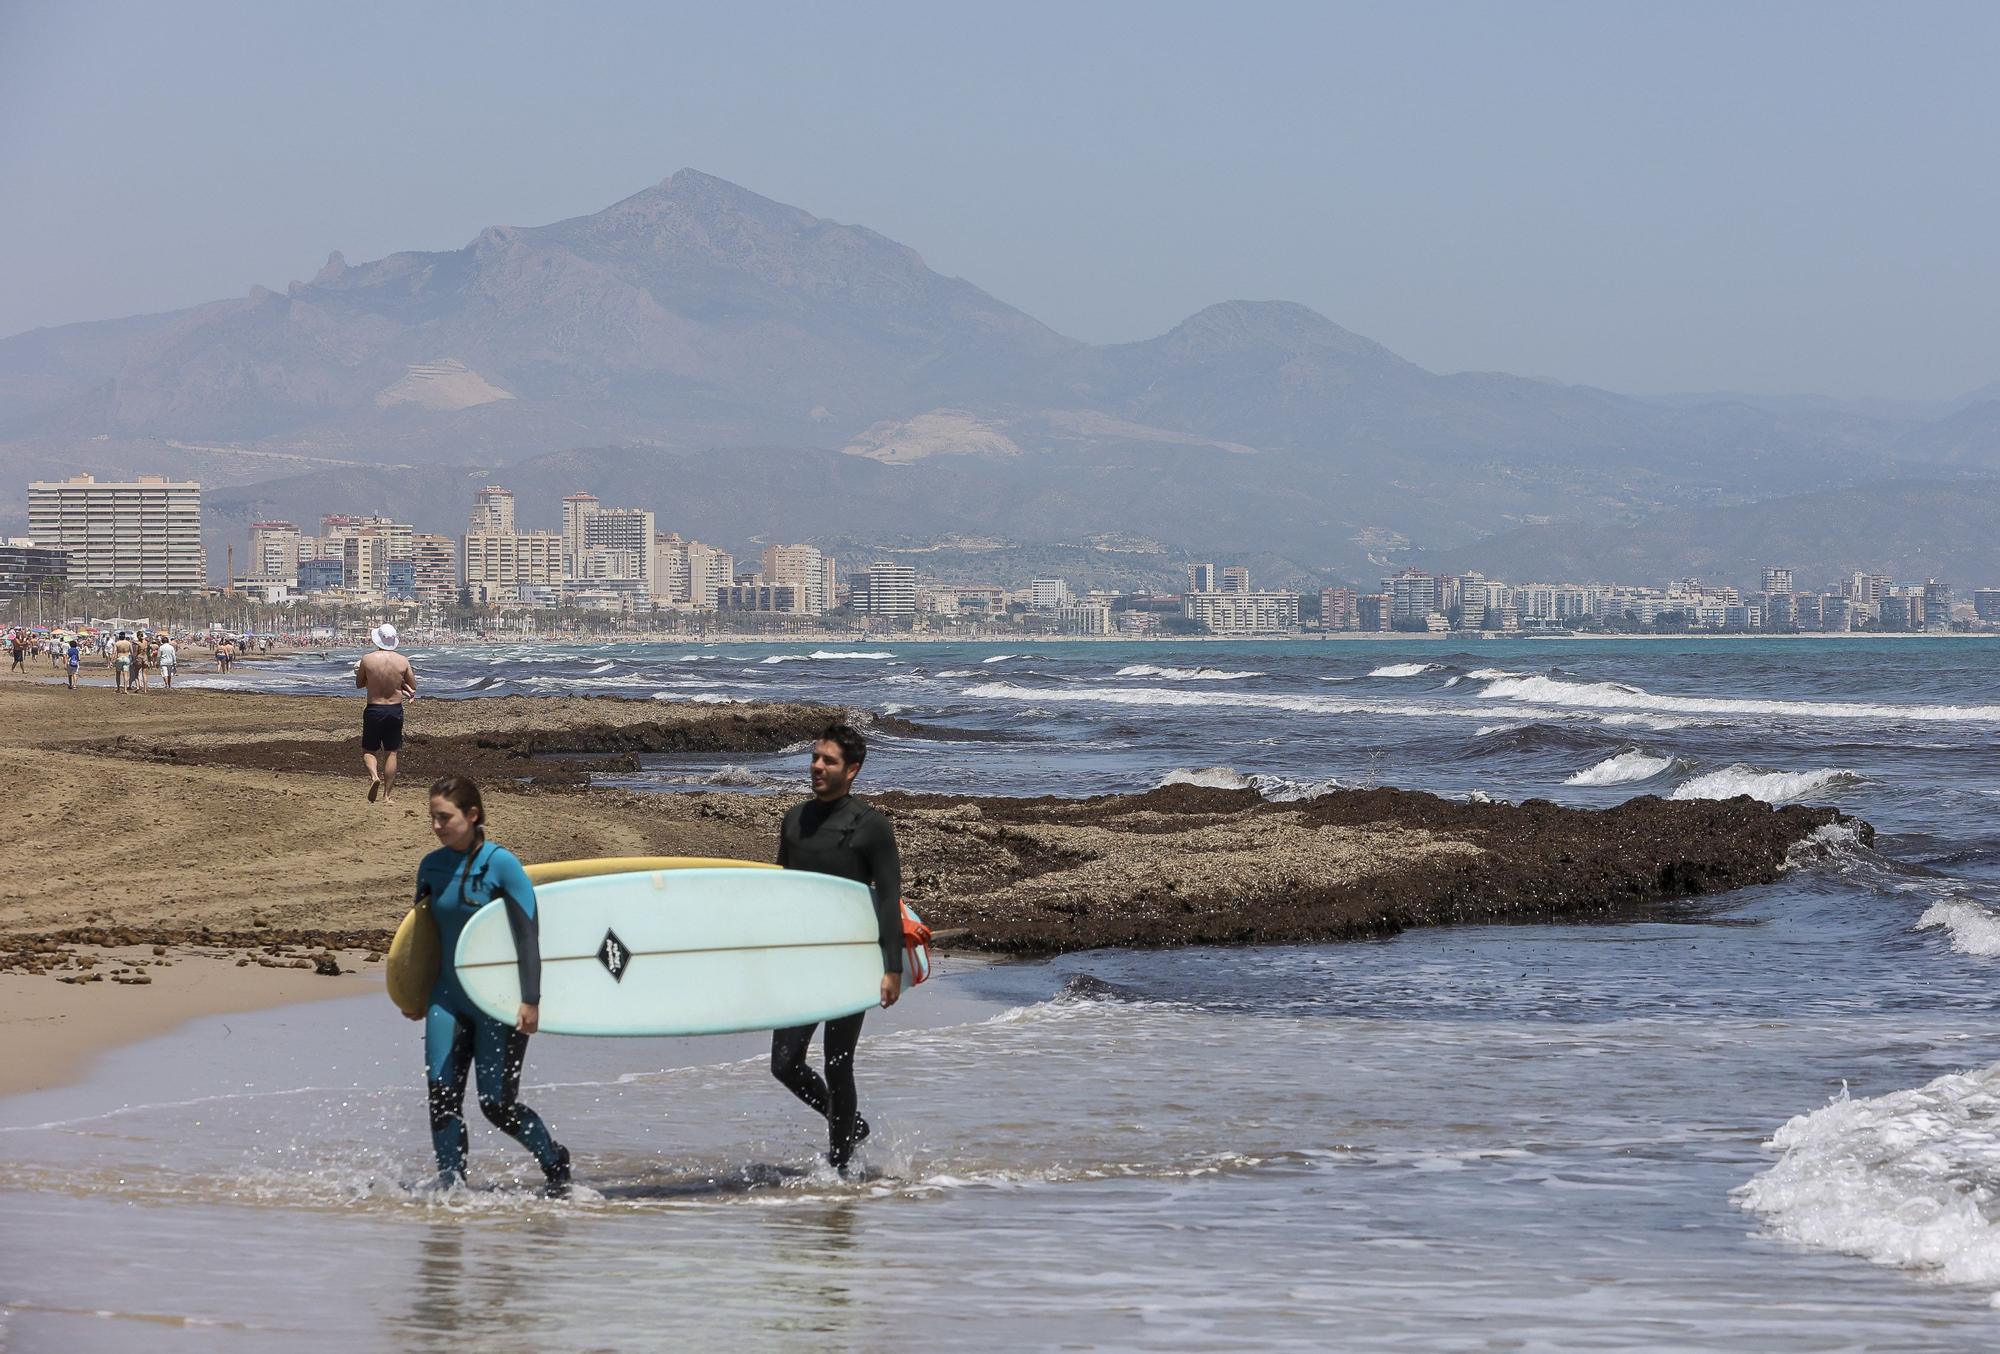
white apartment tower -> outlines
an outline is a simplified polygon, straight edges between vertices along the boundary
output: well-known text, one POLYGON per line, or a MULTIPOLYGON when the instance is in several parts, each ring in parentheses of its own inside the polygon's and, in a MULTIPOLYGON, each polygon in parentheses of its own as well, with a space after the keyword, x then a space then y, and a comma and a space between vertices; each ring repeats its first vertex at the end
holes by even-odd
POLYGON ((154 592, 196 592, 207 586, 201 536, 201 486, 196 482, 171 482, 161 476, 141 476, 129 481, 101 482, 86 474, 62 481, 29 484, 29 530, 37 544, 64 550, 67 556, 67 581, 72 588, 128 588, 154 592))
POLYGON ((584 515, 580 522, 582 546, 574 578, 647 595, 651 595, 657 555, 655 516, 651 510, 626 508, 598 508, 584 515))
POLYGON ((296 579, 301 555, 301 531, 296 523, 279 520, 268 520, 250 523, 249 576, 262 579, 296 579))
POLYGON ((484 486, 477 492, 468 528, 469 532, 512 534, 515 530, 515 496, 509 489, 495 485, 484 486))
POLYGON ((815 547, 804 544, 790 545, 766 545, 762 555, 762 571, 765 582, 775 586, 788 586, 797 590, 799 610, 807 614, 820 615, 832 607, 835 598, 836 582, 834 561, 815 547))
POLYGON ((571 578, 582 577, 584 570, 583 555, 585 546, 584 523, 599 511, 599 499, 587 492, 579 491, 562 499, 562 540, 566 558, 565 575, 571 578))

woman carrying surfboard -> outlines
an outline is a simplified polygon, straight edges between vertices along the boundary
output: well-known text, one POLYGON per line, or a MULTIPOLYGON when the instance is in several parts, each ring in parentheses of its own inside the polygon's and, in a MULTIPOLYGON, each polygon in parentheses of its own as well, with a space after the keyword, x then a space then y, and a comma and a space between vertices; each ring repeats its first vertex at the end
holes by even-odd
MULTIPOLYGON (((879 992, 881 1007, 893 1006, 901 994, 903 971, 900 861, 892 830, 883 814, 850 794, 867 752, 862 735, 844 723, 828 726, 814 743, 810 766, 813 798, 789 811, 783 820, 777 857, 779 867, 832 875, 869 885, 878 923, 883 969, 879 992)), ((771 1061, 772 1074, 806 1104, 828 1119, 830 1164, 844 1173, 857 1143, 868 1136, 868 1124, 859 1114, 853 1063, 865 1011, 825 1022, 824 1079, 805 1060, 815 1025, 774 1030, 771 1061)))
POLYGON ((443 954, 424 1014, 425 1044, 430 1123, 441 1185, 464 1182, 469 1139, 462 1109, 469 1071, 475 1071, 480 1108, 489 1121, 528 1148, 542 1168, 550 1194, 566 1192, 570 1182, 570 1154, 554 1140, 542 1119, 517 1098, 528 1039, 539 1028, 540 964, 535 890, 520 862, 510 851, 486 840, 483 800, 476 784, 463 776, 447 776, 430 787, 430 821, 441 846, 420 862, 416 896, 427 900, 443 954), (460 931, 472 916, 495 897, 504 898, 518 958, 521 1004, 512 1027, 480 1012, 463 991, 453 962, 460 931))

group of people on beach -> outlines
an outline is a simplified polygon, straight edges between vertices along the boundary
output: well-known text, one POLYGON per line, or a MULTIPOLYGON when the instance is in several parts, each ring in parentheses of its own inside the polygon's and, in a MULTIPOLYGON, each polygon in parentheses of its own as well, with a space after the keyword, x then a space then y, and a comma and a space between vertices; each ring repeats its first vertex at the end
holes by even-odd
MULTIPOLYGON (((88 656, 94 655, 112 674, 115 688, 123 694, 149 691, 149 673, 157 673, 163 689, 172 690, 182 656, 182 646, 168 632, 139 629, 109 630, 92 635, 32 631, 17 627, 7 634, 7 645, 12 661, 10 673, 26 673, 32 659, 45 656, 50 667, 65 671, 68 689, 77 690, 80 672, 88 656)), ((226 674, 237 657, 256 643, 268 654, 271 642, 268 637, 258 640, 221 634, 211 636, 212 656, 218 670, 226 674)), ((193 636, 183 642, 193 644, 193 636)))
MULTIPOLYGON (((534 887, 517 856, 488 838, 488 816, 479 786, 463 775, 444 775, 430 786, 428 824, 440 845, 418 865, 415 893, 437 926, 440 955, 453 956, 463 928, 484 905, 502 898, 516 950, 521 1001, 511 1026, 482 1012, 465 992, 449 959, 440 962, 425 1011, 409 1018, 423 1020, 428 1114, 440 1185, 449 1187, 465 1181, 469 1141, 463 1108, 468 1079, 474 1080, 482 1115, 530 1151, 545 1176, 545 1191, 559 1197, 570 1190, 573 1161, 542 1118, 518 1097, 528 1042, 540 1021, 539 922, 534 887)), ((884 815, 851 793, 866 756, 866 741, 853 727, 836 722, 813 741, 809 770, 812 796, 785 814, 774 853, 779 867, 818 872, 862 883, 871 889, 883 969, 877 996, 883 1009, 896 1004, 904 985, 901 865, 893 830, 884 815)), ((827 1162, 843 1175, 871 1129, 859 1110, 854 1064, 866 1011, 825 1022, 823 1074, 807 1061, 816 1023, 773 1031, 770 1066, 773 1077, 827 1123, 827 1162)), ((356 664, 355 685, 367 692, 362 721, 363 761, 370 775, 369 801, 390 801, 403 742, 404 707, 417 691, 417 678, 393 625, 382 625, 370 634, 374 648, 356 664)))

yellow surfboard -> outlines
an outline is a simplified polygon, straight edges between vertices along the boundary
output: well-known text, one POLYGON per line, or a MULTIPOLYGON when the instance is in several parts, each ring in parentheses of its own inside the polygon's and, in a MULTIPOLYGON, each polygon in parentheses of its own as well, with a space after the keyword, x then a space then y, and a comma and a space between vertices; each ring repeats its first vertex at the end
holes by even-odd
POLYGON ((387 989, 392 1002, 408 1017, 417 1018, 425 1013, 440 965, 440 939, 426 901, 413 907, 400 924, 390 946, 385 962, 387 989))
MULTIPOLYGON (((411 909, 400 925, 392 941, 384 964, 387 988, 391 1001, 408 1017, 424 1015, 439 972, 441 953, 439 934, 426 902, 411 909)), ((704 868, 779 868, 769 863, 705 857, 607 857, 543 863, 524 867, 531 882, 540 885, 581 878, 622 873, 704 868)))

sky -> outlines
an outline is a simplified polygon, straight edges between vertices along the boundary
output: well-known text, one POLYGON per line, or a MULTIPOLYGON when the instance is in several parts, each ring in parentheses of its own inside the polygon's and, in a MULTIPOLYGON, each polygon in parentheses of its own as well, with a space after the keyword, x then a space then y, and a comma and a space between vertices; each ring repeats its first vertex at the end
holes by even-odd
POLYGON ((1789 3, 1402 3, 616 4, 100 3, 96 0, 0 0, 0 332, 174 308, 310 277, 333 249, 356 262, 404 249, 457 249, 490 224, 531 225, 591 213, 689 165, 819 215, 876 229, 1068 335, 1099 343, 1151 337, 1220 299, 1293 299, 1435 371, 1500 370, 1639 393, 1723 390, 1943 400, 2000 378, 2000 5, 1789 3))

